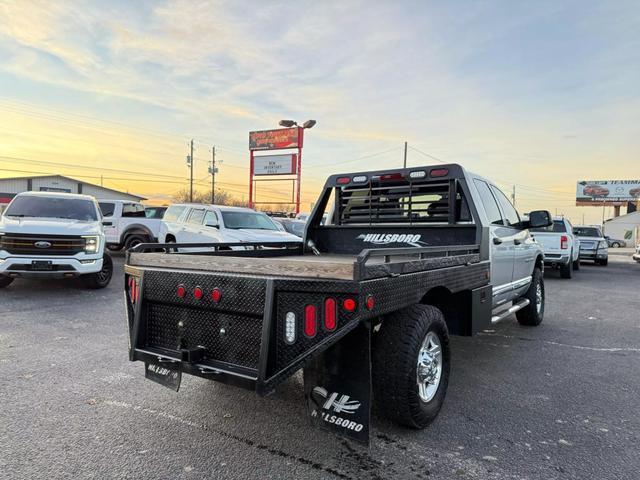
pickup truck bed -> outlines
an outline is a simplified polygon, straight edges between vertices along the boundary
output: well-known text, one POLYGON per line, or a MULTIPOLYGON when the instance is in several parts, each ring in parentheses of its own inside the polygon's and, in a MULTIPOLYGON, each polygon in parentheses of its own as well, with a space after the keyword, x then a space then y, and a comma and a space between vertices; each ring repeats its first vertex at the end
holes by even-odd
POLYGON ((287 277, 344 280, 356 281, 384 277, 404 273, 469 264, 479 262, 479 255, 477 245, 443 247, 434 247, 366 250, 359 255, 339 254, 300 254, 281 257, 251 258, 234 256, 230 253, 220 252, 215 256, 195 254, 131 253, 130 264, 142 267, 180 269, 199 271, 232 273, 276 277, 287 277))

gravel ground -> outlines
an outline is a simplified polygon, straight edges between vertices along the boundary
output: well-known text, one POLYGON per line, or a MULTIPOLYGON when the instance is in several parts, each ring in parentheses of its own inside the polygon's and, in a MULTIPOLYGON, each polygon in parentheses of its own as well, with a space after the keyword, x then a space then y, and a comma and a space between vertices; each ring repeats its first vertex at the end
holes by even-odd
POLYGON ((142 364, 128 362, 122 295, 122 257, 116 257, 117 272, 110 287, 101 291, 84 291, 77 282, 17 281, 0 292, 0 478, 274 478, 391 478, 408 479, 423 478, 637 479, 640 468, 640 309, 640 266, 624 255, 614 255, 607 268, 584 265, 572 280, 561 280, 556 272, 546 273, 547 307, 545 322, 538 328, 522 328, 511 318, 476 338, 453 337, 453 364, 448 396, 439 418, 425 431, 409 431, 374 417, 371 449, 357 447, 307 425, 300 376, 282 385, 275 395, 264 399, 246 391, 185 375, 179 394, 145 380, 142 364))

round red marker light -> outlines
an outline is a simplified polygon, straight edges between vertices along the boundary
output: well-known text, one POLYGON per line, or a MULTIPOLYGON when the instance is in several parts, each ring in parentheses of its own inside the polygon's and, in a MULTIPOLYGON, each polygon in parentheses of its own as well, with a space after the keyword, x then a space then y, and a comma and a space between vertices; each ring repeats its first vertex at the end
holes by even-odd
POLYGON ((343 301, 343 309, 349 312, 352 312, 356 310, 357 305, 355 300, 350 298, 348 298, 343 301))
POLYGON ((194 290, 194 297, 198 300, 200 300, 201 299, 203 295, 203 291, 201 287, 197 286, 194 290))
POLYGON ((211 295, 212 300, 217 303, 221 300, 221 291, 217 288, 216 288, 212 290, 211 295))
POLYGON ((375 305, 375 301, 373 297, 374 296, 369 295, 366 299, 366 306, 368 310, 372 310, 373 309, 375 305))
POLYGON ((179 285, 177 288, 177 289, 176 293, 179 298, 184 298, 186 291, 185 287, 183 285, 179 285))

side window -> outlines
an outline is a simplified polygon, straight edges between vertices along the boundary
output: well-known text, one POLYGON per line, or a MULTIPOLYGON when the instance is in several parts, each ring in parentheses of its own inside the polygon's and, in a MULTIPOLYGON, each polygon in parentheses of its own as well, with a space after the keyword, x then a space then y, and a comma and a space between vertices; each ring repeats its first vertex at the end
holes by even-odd
POLYGON ((99 205, 100 209, 102 213, 103 217, 109 217, 113 216, 115 205, 114 203, 104 202, 100 202, 99 205))
POLYGON ((491 192, 487 183, 478 179, 474 179, 475 184, 478 191, 489 222, 494 225, 502 225, 503 223, 502 217, 497 203, 495 198, 491 192))
POLYGON ((490 187, 499 203, 506 218, 507 225, 518 225, 520 222, 520 218, 517 212, 511 203, 504 194, 504 193, 494 186, 490 187))
POLYGON ((165 221, 177 221, 178 219, 184 211, 186 207, 182 206, 170 206, 165 213, 163 217, 164 222, 165 221))
POLYGON ((135 203, 128 203, 123 205, 122 217, 145 217, 145 213, 143 205, 135 203))
POLYGON ((213 211, 207 211, 204 220, 204 224, 207 226, 213 227, 218 226, 219 223, 218 218, 215 212, 213 211))
POLYGON ((193 209, 189 214, 187 221, 188 224, 193 224, 202 225, 205 213, 205 209, 193 209))

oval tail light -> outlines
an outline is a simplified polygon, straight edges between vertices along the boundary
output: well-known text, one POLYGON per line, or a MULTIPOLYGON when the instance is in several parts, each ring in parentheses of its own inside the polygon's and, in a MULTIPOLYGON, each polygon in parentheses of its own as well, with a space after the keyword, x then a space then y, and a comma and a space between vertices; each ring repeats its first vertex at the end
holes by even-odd
POLYGON ((315 305, 306 305, 304 311, 304 334, 308 337, 315 337, 317 330, 317 311, 315 305))
POLYGON ((331 298, 326 298, 324 304, 324 326, 326 331, 332 331, 336 329, 337 325, 337 303, 335 299, 331 298))

